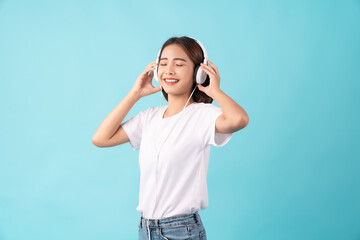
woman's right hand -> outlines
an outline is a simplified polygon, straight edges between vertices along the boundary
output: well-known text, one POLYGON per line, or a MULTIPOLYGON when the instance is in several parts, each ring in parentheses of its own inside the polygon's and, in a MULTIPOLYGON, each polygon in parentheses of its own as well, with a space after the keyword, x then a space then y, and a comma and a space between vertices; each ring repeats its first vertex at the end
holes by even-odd
POLYGON ((149 64, 139 76, 136 80, 134 85, 131 91, 136 94, 139 98, 139 99, 145 96, 153 94, 161 90, 161 85, 157 86, 159 87, 154 87, 152 84, 152 79, 154 75, 154 71, 157 64, 155 60, 149 64), (149 71, 151 71, 150 75, 148 75, 149 71))

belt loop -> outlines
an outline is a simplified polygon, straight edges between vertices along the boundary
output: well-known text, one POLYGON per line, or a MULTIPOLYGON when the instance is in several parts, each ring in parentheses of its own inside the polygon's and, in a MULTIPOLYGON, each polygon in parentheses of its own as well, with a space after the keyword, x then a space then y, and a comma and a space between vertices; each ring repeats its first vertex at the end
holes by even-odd
POLYGON ((140 216, 139 222, 139 226, 141 229, 142 225, 142 216, 140 216))
POLYGON ((196 216, 196 220, 199 225, 203 223, 202 222, 199 214, 197 210, 195 214, 196 216))
POLYGON ((158 219, 156 219, 155 222, 155 226, 158 227, 159 227, 158 223, 158 219))
POLYGON ((147 239, 151 240, 151 234, 150 230, 149 225, 150 224, 149 219, 146 219, 147 223, 147 228, 148 236, 149 238, 147 239))

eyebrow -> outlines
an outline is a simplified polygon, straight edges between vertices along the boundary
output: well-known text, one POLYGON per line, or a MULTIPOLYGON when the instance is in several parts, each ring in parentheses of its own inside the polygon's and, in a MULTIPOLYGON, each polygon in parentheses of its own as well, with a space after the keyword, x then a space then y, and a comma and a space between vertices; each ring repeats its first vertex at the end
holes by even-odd
MULTIPOLYGON (((180 60, 186 62, 186 60, 182 58, 174 58, 174 60, 180 60)), ((160 61, 163 60, 168 60, 168 58, 161 58, 160 61)))

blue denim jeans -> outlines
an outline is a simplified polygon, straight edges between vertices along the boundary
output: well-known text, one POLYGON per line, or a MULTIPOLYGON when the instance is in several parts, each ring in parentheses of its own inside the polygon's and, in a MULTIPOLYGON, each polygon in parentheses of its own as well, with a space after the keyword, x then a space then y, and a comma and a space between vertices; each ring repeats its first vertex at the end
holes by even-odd
POLYGON ((197 211, 196 213, 184 216, 173 217, 162 219, 146 219, 141 216, 139 222, 139 231, 138 235, 140 240, 164 240, 162 239, 171 240, 206 240, 206 232, 201 220, 200 216, 197 211))

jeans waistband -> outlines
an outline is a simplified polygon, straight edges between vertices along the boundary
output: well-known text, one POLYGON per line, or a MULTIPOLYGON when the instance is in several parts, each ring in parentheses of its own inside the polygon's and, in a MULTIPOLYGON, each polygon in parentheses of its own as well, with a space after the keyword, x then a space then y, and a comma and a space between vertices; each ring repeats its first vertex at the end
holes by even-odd
POLYGON ((195 213, 182 216, 172 217, 161 219, 147 219, 141 216, 139 222, 139 227, 141 227, 143 223, 145 226, 154 227, 160 227, 164 228, 167 227, 171 227, 189 224, 194 223, 202 224, 200 216, 197 210, 195 213))

